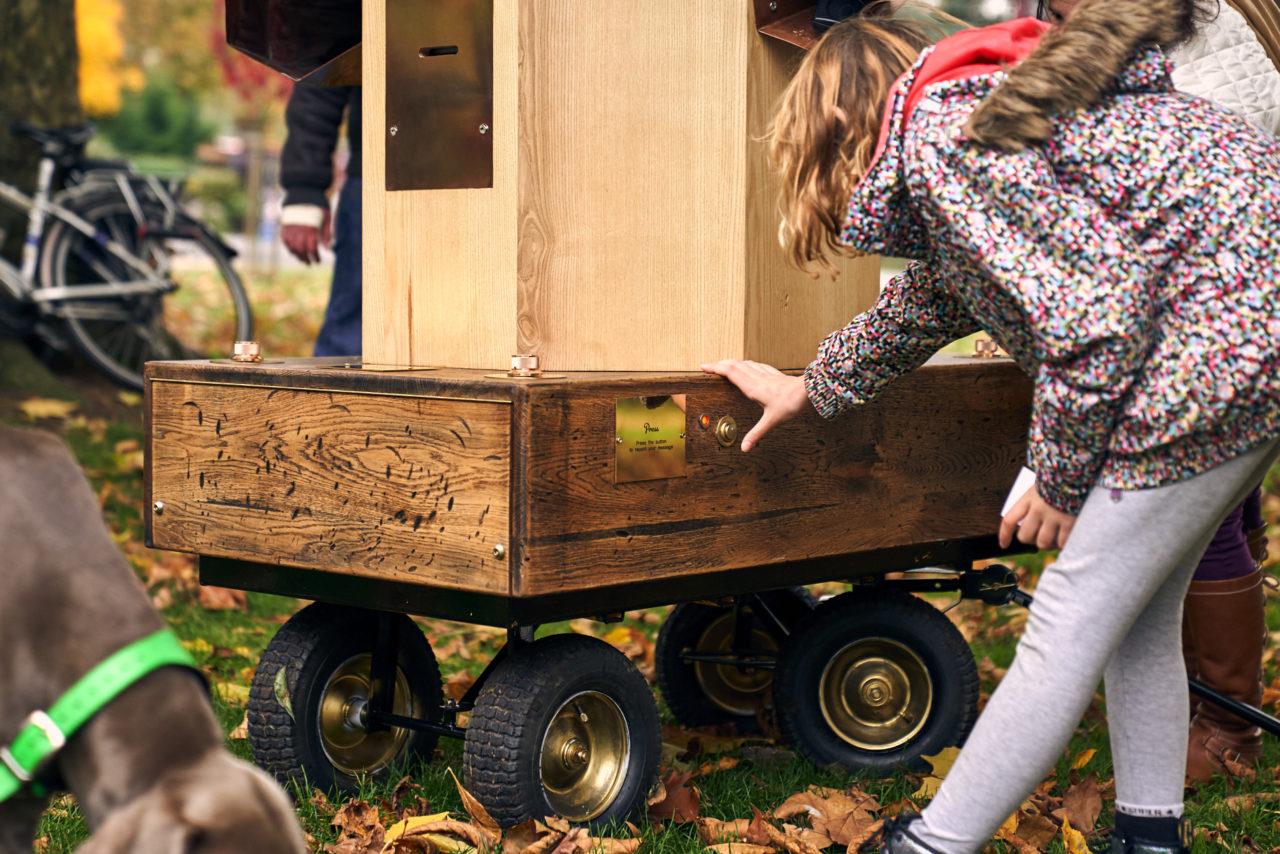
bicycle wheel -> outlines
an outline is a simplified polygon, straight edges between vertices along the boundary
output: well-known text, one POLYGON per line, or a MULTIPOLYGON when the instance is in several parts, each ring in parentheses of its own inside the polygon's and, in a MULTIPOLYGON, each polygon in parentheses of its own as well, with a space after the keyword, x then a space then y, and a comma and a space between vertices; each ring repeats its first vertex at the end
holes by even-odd
POLYGON ((69 196, 62 204, 93 226, 96 234, 88 236, 62 219, 53 219, 42 240, 38 284, 44 288, 69 288, 139 280, 141 274, 107 248, 110 241, 140 259, 151 271, 171 284, 170 290, 114 297, 77 298, 73 295, 49 302, 54 314, 64 320, 70 338, 91 363, 118 384, 141 390, 143 365, 148 360, 208 358, 230 355, 235 341, 252 338, 251 308, 244 288, 221 244, 200 224, 180 213, 174 224, 167 224, 168 212, 156 199, 139 199, 139 217, 120 193, 101 188, 69 196))

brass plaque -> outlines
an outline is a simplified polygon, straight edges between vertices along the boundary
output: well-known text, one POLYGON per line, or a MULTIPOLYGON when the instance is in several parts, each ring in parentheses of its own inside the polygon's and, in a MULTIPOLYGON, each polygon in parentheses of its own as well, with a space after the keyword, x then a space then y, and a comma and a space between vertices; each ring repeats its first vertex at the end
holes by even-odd
POLYGON ((686 476, 685 425, 686 395, 671 395, 625 398, 616 400, 616 453, 615 484, 686 476))
POLYGON ((451 189, 492 187, 493 175, 493 30, 494 0, 386 0, 386 144, 385 177, 387 190, 451 189))

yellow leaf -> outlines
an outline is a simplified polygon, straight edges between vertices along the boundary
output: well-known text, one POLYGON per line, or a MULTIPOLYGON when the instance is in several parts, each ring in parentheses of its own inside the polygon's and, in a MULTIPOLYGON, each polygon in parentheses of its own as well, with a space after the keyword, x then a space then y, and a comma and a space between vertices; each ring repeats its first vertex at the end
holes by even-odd
MULTIPOLYGON (((131 391, 122 390, 117 393, 118 400, 125 405, 130 406, 138 406, 143 402, 143 398, 141 394, 131 391)), ((142 88, 140 82, 135 88, 142 88)))
POLYGON ((923 779, 921 787, 911 796, 916 800, 930 798, 935 796, 942 782, 959 755, 960 749, 956 747, 947 747, 937 754, 922 756, 925 760, 929 762, 933 770, 933 774, 923 779))
POLYGON ((1004 839, 1014 834, 1017 829, 1018 823, 1018 815, 1016 811, 1000 826, 996 834, 996 838, 1004 839))
POLYGON ((602 639, 607 643, 614 645, 626 643, 631 640, 631 629, 626 626, 619 626, 614 628, 604 635, 602 639))
POLYGON ((202 638, 196 638, 189 641, 182 641, 182 645, 196 658, 207 657, 212 654, 213 649, 211 644, 206 640, 202 638))
POLYGON ((940 778, 930 776, 924 778, 920 787, 910 796, 915 800, 926 800, 934 798, 942 783, 940 778))
POLYGON ((960 748, 952 746, 943 749, 938 754, 930 755, 924 755, 923 758, 931 764, 933 776, 944 779, 951 769, 954 763, 960 754, 960 748))
POLYGON ((395 848, 394 843, 408 832, 419 826, 445 820, 450 816, 448 812, 426 816, 409 817, 394 824, 386 830, 385 844, 382 850, 383 854, 390 854, 395 848))
POLYGON ((1077 831, 1072 828, 1069 821, 1064 819, 1062 827, 1062 835, 1066 848, 1067 854, 1090 854, 1083 834, 1077 831))
POLYGON ((1071 765, 1071 770, 1079 770, 1088 764, 1096 753, 1096 749, 1087 749, 1076 756, 1071 765))
POLYGON ((67 418, 79 405, 72 401, 32 397, 20 403, 19 407, 27 417, 32 419, 49 418, 67 418))

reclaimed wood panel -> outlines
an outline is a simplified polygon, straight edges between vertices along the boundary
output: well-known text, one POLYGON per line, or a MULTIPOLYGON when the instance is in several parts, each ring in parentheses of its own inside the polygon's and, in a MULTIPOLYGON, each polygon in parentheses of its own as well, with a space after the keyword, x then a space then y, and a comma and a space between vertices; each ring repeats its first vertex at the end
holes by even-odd
POLYGON ((814 414, 778 428, 749 454, 719 445, 712 432, 695 426, 699 414, 731 415, 745 434, 760 410, 720 379, 670 383, 645 389, 643 383, 549 390, 531 402, 530 422, 537 425, 539 442, 529 447, 526 517, 517 524, 521 561, 515 577, 515 595, 539 595, 641 578, 652 579, 994 534, 999 526, 999 508, 1025 456, 1025 435, 1030 413, 1030 382, 1009 360, 945 359, 903 377, 875 401, 828 422, 814 414), (638 394, 687 393, 687 476, 615 485, 615 399, 638 394))
POLYGON ((509 593, 509 565, 494 556, 494 546, 507 546, 509 536, 510 404, 495 402, 152 380, 149 384, 149 499, 163 503, 163 512, 150 511, 151 539, 156 547, 488 593, 509 593))

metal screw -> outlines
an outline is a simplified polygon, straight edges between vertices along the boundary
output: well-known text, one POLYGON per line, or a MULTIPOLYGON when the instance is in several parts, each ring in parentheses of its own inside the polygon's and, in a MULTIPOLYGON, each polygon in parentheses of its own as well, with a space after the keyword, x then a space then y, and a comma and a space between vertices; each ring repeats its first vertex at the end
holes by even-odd
POLYGON ((617 437, 616 438, 616 443, 618 444, 622 444, 624 440, 623 439, 623 438, 619 436, 617 437))
POLYGON ((776 0, 772 0, 769 4, 769 8, 771 12, 776 12, 778 7, 776 0))
POLYGON ((494 558, 500 560, 504 559, 505 555, 505 547, 500 544, 493 547, 493 554, 494 558))
POLYGON ((481 134, 485 134, 489 131, 490 127, 487 123, 481 123, 479 126, 479 131, 481 134))
POLYGON ((394 137, 398 132, 398 125, 392 125, 389 129, 389 134, 394 137))
POLYGON ((164 510, 164 503, 161 501, 155 501, 153 504, 153 510, 156 515, 161 515, 164 510))

